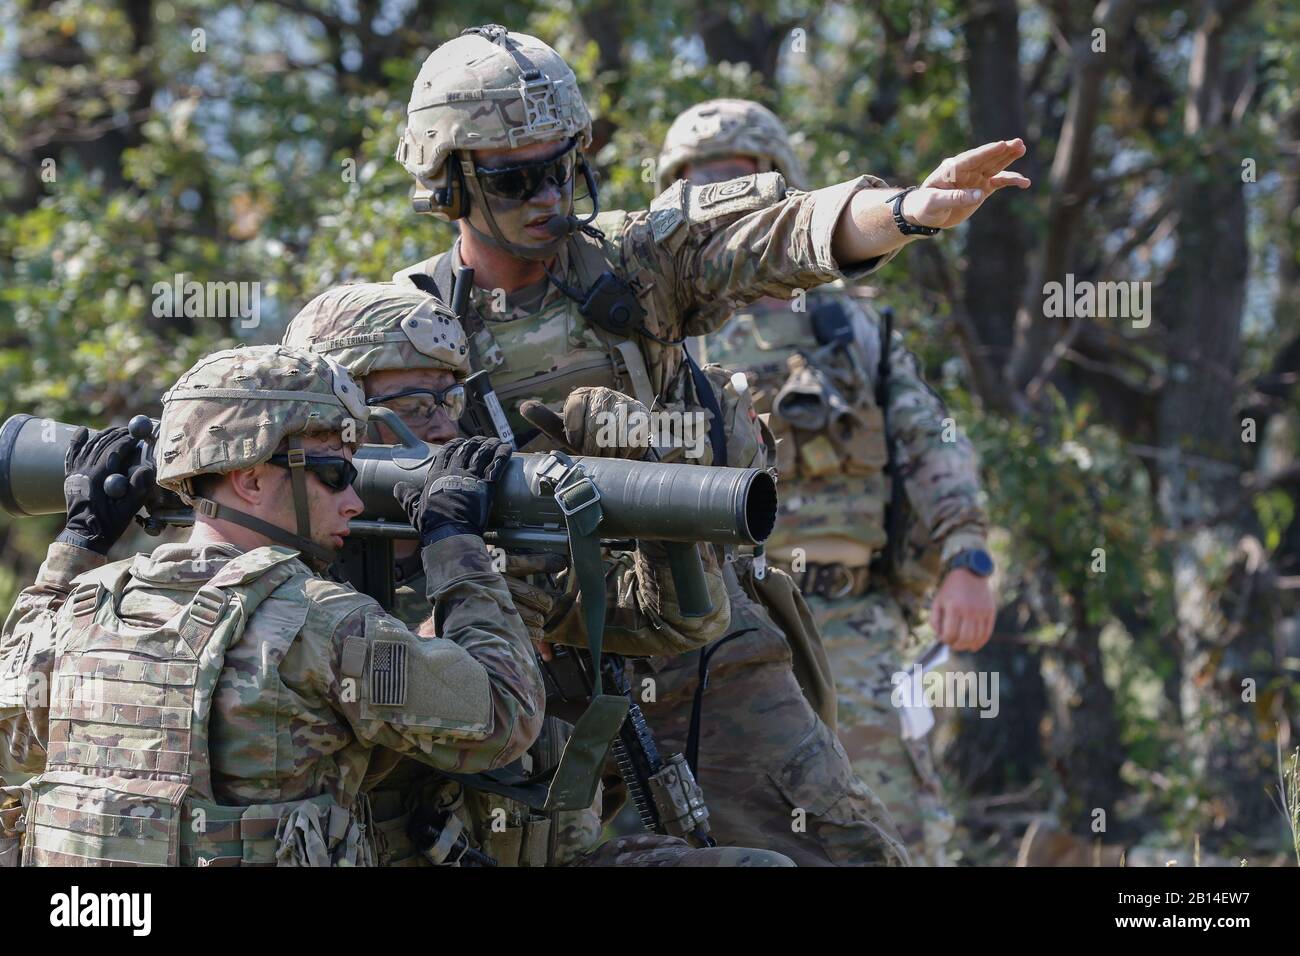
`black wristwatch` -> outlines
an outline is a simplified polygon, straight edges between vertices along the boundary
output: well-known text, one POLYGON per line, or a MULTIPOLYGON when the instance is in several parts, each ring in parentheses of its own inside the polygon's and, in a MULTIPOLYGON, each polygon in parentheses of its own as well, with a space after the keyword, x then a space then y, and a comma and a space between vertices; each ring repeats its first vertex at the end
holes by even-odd
POLYGON ((975 575, 984 578, 989 577, 995 569, 994 560, 988 552, 982 549, 965 549, 958 552, 949 559, 945 566, 945 573, 960 568, 966 570, 975 575))
POLYGON ((902 234, 907 235, 933 236, 941 232, 940 228, 913 224, 907 221, 903 215, 901 209, 903 201, 907 194, 921 187, 913 185, 904 189, 891 198, 886 200, 886 204, 892 204, 893 219, 902 234))

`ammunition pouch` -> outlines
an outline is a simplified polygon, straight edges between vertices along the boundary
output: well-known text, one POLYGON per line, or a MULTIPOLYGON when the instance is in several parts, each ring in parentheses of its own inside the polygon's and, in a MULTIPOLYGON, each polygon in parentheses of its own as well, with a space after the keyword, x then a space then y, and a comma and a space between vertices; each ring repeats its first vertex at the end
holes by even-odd
POLYGON ((424 860, 407 833, 412 813, 405 805, 405 795, 401 790, 383 789, 370 792, 372 823, 372 831, 375 847, 376 865, 383 867, 411 867, 424 865, 424 860))
MULTIPOLYGON (((833 370, 811 361, 802 353, 788 358, 789 376, 773 398, 768 424, 778 441, 777 466, 781 474, 790 478, 819 479, 840 475, 863 476, 880 475, 888 461, 884 417, 865 393, 858 402, 850 402, 835 383, 833 370)), ((865 392, 865 382, 859 387, 865 392)))
POLYGON ((505 867, 543 867, 548 864, 550 852, 552 816, 531 813, 517 821, 510 821, 500 828, 490 824, 483 834, 482 843, 483 851, 496 859, 499 865, 505 867))
POLYGON ((186 801, 179 829, 179 863, 186 866, 367 866, 376 864, 367 803, 363 797, 359 799, 356 814, 337 804, 330 795, 322 795, 308 800, 243 807, 214 805, 201 801, 186 801))
POLYGON ((353 814, 337 804, 308 801, 299 802, 278 819, 275 834, 277 845, 275 856, 276 865, 283 867, 310 866, 371 866, 375 864, 374 848, 371 841, 368 802, 363 794, 358 797, 357 813, 353 814))

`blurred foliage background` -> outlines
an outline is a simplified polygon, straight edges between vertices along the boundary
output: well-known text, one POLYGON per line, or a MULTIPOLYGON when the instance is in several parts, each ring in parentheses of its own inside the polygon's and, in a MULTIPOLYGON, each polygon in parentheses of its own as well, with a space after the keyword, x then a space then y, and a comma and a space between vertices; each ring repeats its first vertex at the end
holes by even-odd
MULTIPOLYGON (((948 712, 936 740, 960 817, 966 862, 1090 862, 1117 846, 1154 859, 1203 853, 1281 860, 1293 839, 1278 808, 1280 758, 1294 747, 1300 570, 1296 374, 1300 366, 1300 9, 1281 0, 1202 0, 1196 3, 912 0, 804 5, 783 0, 459 2, 428 0, 15 0, 0 26, 0 415, 24 412, 98 426, 157 411, 159 394, 202 353, 237 342, 274 342, 293 311, 326 286, 351 278, 380 278, 451 243, 449 227, 410 212, 407 177, 392 158, 411 84, 425 55, 466 26, 495 21, 544 37, 574 65, 592 108, 605 208, 643 208, 653 196, 653 161, 662 135, 677 112, 703 98, 734 94, 764 101, 786 119, 817 186, 869 171, 901 184, 921 180, 943 157, 987 140, 1023 136, 1031 151, 1017 167, 1036 182, 1030 193, 999 196, 957 234, 911 247, 879 276, 878 298, 896 306, 908 340, 983 455, 1004 608, 991 646, 957 666, 999 670, 1002 700, 998 720, 948 712), (1043 309, 1045 282, 1075 280, 1151 282, 1150 324, 1113 317, 1048 318, 1043 309), (154 315, 154 284, 184 280, 259 282, 261 320, 154 315)), ((0 518, 0 609, 32 578, 57 522, 0 518)))

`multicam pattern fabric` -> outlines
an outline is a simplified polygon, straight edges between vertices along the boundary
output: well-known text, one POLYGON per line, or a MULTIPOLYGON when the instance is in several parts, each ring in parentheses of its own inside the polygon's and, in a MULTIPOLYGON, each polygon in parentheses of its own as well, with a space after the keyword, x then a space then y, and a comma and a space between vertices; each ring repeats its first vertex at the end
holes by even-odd
POLYGON ((778 117, 761 104, 750 100, 723 98, 699 103, 680 114, 673 122, 666 135, 657 164, 657 183, 660 191, 667 189, 679 177, 684 166, 710 160, 742 156, 752 157, 760 162, 759 171, 773 170, 782 174, 790 187, 803 188, 803 170, 791 147, 788 133, 778 117))
MULTIPOLYGON (((679 182, 655 199, 649 211, 604 213, 595 220, 603 239, 578 232, 562 248, 553 270, 570 287, 585 290, 602 271, 611 270, 630 283, 645 314, 644 326, 653 336, 669 342, 713 331, 724 323, 734 309, 763 295, 785 296, 846 276, 862 278, 892 258, 893 253, 842 271, 831 254, 831 239, 840 213, 858 190, 885 185, 869 175, 812 193, 789 190, 779 173, 766 173, 702 187, 679 182)), ((487 370, 517 435, 531 435, 535 429, 517 414, 518 403, 533 397, 559 414, 568 395, 580 386, 605 386, 635 397, 649 406, 658 398, 692 394, 684 370, 681 347, 644 336, 631 337, 632 357, 620 348, 620 338, 593 325, 579 312, 579 304, 549 282, 508 295, 476 287, 471 294, 472 311, 464 320, 474 371, 487 370)), ((433 277, 442 256, 452 256, 452 270, 462 265, 454 249, 395 273, 399 286, 414 272, 433 277)))
POLYGON ((289 323, 282 344, 326 355, 344 366, 356 381, 375 371, 390 369, 446 369, 462 381, 468 373, 468 352, 463 331, 453 313, 440 301, 404 283, 401 287, 391 283, 354 283, 333 288, 311 300, 289 323))
MULTIPOLYGON (((598 844, 602 829, 598 808, 561 813, 540 820, 523 805, 489 793, 466 788, 411 760, 404 760, 390 772, 370 781, 377 827, 384 840, 378 857, 383 865, 422 865, 425 861, 406 840, 403 826, 415 804, 443 807, 455 814, 471 842, 505 866, 564 865, 598 844)), ((727 626, 725 592, 717 562, 709 554, 705 571, 715 611, 704 618, 685 619, 676 614, 670 575, 658 576, 667 565, 664 548, 647 543, 645 555, 622 555, 613 559, 607 600, 611 627, 608 647, 617 651, 624 641, 634 641, 637 648, 665 652, 697 646, 727 626)), ((412 300, 424 300, 423 293, 396 291, 393 285, 379 283, 338 288, 319 297, 292 322, 285 341, 316 347, 342 362, 357 379, 380 368, 426 367, 428 358, 408 363, 414 350, 401 345, 352 344, 351 328, 390 335, 412 300)), ((403 581, 396 587, 394 613, 414 629, 429 615, 422 574, 403 581)), ((539 638, 544 619, 532 599, 546 596, 513 578, 506 579, 526 627, 539 638)), ((580 606, 575 605, 550 636, 554 639, 584 645, 580 606)), ((628 398, 603 389, 605 394, 591 396, 602 410, 628 398)), ((583 415, 565 415, 575 429, 585 431, 586 407, 583 415)))
MULTIPOLYGON (((473 368, 488 370, 517 435, 528 436, 532 428, 517 415, 518 403, 534 397, 561 414, 567 396, 580 386, 606 386, 668 410, 707 414, 684 364, 682 347, 660 343, 714 331, 737 307, 766 295, 785 295, 841 278, 866 276, 893 254, 842 271, 830 251, 838 217, 857 190, 885 185, 868 176, 809 194, 788 189, 779 173, 765 173, 699 188, 678 181, 643 213, 606 213, 596 220, 603 239, 578 232, 561 251, 555 268, 568 285, 585 289, 602 271, 613 271, 630 283, 645 314, 645 334, 626 341, 592 325, 553 283, 501 297, 485 289, 472 292, 473 314, 466 318, 473 368)), ((803 696, 792 669, 789 645, 763 609, 750 601, 745 613, 770 635, 784 655, 769 667, 743 665, 736 680, 709 689, 709 736, 701 748, 700 778, 721 843, 773 846, 801 863, 880 863, 906 860, 883 807, 852 774, 845 754, 803 696), (785 770, 834 786, 834 800, 802 801, 812 823, 792 840, 790 799, 776 781, 785 770), (755 740, 764 742, 756 757, 749 753, 755 740)), ((684 749, 697 656, 678 661, 684 691, 646 706, 647 718, 667 753, 684 749)), ((767 452, 747 401, 721 387, 728 465, 741 466, 765 459, 767 452)), ((606 647, 626 654, 651 654, 633 633, 625 644, 614 627, 606 633, 606 647)), ((399 284, 407 274, 441 272, 438 255, 393 276, 399 284)), ((664 595, 671 583, 664 567, 652 568, 664 595)), ((705 371, 717 397, 726 373, 705 371)), ((710 442, 701 465, 722 461, 710 442)), ((729 597, 731 629, 737 628, 735 597, 729 597)), ((690 651, 698 643, 674 648, 671 653, 690 651)), ((461 265, 453 248, 450 267, 461 265)))
POLYGON ((184 495, 189 494, 189 479, 200 474, 220 474, 259 464, 269 459, 286 437, 314 433, 363 434, 368 412, 362 391, 339 363, 325 357, 276 344, 218 351, 198 361, 164 396, 157 448, 158 484, 184 495))
POLYGON ((418 74, 408 109, 408 122, 395 157, 420 184, 432 187, 452 151, 511 147, 575 137, 584 149, 591 142, 591 119, 572 70, 551 47, 532 36, 509 31, 505 39, 538 73, 530 80, 524 80, 520 60, 502 45, 480 34, 463 35, 440 46, 429 55, 418 74))
POLYGON ((33 585, 20 592, 0 634, 0 770, 23 774, 37 773, 44 768, 46 757, 45 743, 48 739, 48 702, 55 647, 55 621, 77 575, 106 565, 106 558, 88 550, 59 543, 52 543, 33 585))
MULTIPOLYGON (((908 856, 883 802, 853 774, 846 752, 803 695, 793 672, 790 645, 764 609, 735 586, 731 593, 733 638, 712 648, 701 716, 697 776, 711 811, 710 826, 721 845, 760 846, 778 851, 802 866, 870 866, 907 864, 908 856)), ((656 700, 641 704, 664 752, 685 752, 694 695, 698 683, 699 653, 639 664, 634 686, 643 687, 648 679, 656 700)))
POLYGON ((891 675, 901 669, 900 656, 909 628, 902 608, 915 612, 936 583, 943 561, 964 548, 985 547, 987 520, 980 503, 979 465, 972 447, 923 378, 917 360, 895 336, 891 344, 888 416, 909 507, 892 594, 870 580, 868 566, 886 540, 884 517, 888 494, 884 421, 874 395, 881 343, 876 317, 846 290, 831 288, 812 292, 798 313, 786 302, 763 298, 737 313, 729 325, 702 343, 705 357, 746 371, 756 404, 778 440, 777 459, 781 480, 781 513, 767 553, 799 576, 807 564, 840 565, 847 593, 837 598, 808 596, 836 682, 838 731, 856 772, 889 807, 915 863, 943 864, 952 827, 926 741, 903 741, 899 716, 890 702, 891 675), (810 319, 817 308, 832 298, 853 320, 854 340, 846 349, 829 350, 818 345, 810 319))
MULTIPOLYGON (((642 553, 621 553, 612 558, 612 573, 607 574, 609 611, 605 645, 636 645, 642 653, 677 652, 680 648, 700 646, 701 622, 674 614, 675 602, 670 600, 665 617, 649 609, 650 601, 642 592, 652 594, 655 608, 666 608, 656 582, 667 558, 645 541, 642 553)), ((401 772, 383 781, 382 789, 422 793, 421 800, 441 806, 454 806, 475 845, 494 855, 502 865, 544 865, 536 859, 521 863, 519 854, 530 847, 524 834, 539 827, 525 806, 491 794, 472 791, 405 761, 401 772), (492 827, 492 812, 497 814, 498 826, 492 827)), ((546 865, 566 865, 577 861, 599 844, 602 834, 602 789, 598 789, 595 803, 586 810, 555 813, 549 824, 552 831, 541 853, 546 865)), ((396 586, 393 613, 407 623, 419 621, 428 614, 428 602, 422 598, 423 578, 416 575, 396 586)), ((726 628, 729 606, 717 561, 710 556, 705 568, 715 612, 704 620, 713 620, 710 631, 726 628)), ((546 638, 560 643, 585 644, 579 603, 557 626, 547 631, 546 638)), ((537 743, 556 757, 564 745, 562 740, 537 743)), ((403 813, 410 804, 409 798, 400 801, 384 798, 384 806, 400 806, 403 813)), ((534 768, 549 764, 542 754, 534 754, 534 768)), ((619 859, 619 865, 642 865, 632 862, 626 851, 619 859)), ((670 574, 664 573, 667 587, 671 588, 670 574)))
POLYGON ((914 865, 942 866, 949 862, 948 846, 955 823, 945 804, 942 785, 933 763, 928 736, 912 740, 902 738, 899 712, 892 702, 893 676, 904 668, 902 646, 909 625, 896 598, 883 590, 871 590, 859 597, 830 601, 814 597, 807 599, 819 626, 838 692, 839 736, 855 772, 889 808, 914 865))
MULTIPOLYGON (((882 471, 887 459, 882 417, 874 396, 880 337, 876 318, 846 290, 824 289, 809 294, 802 311, 793 311, 790 302, 764 298, 739 311, 725 328, 703 340, 703 358, 746 373, 758 414, 765 415, 778 442, 776 461, 780 477, 780 519, 767 547, 769 555, 789 564, 797 547, 806 561, 838 561, 853 567, 865 567, 885 541, 883 521, 889 486, 882 471), (818 429, 801 428, 774 411, 773 404, 784 387, 804 374, 810 353, 826 374, 817 378, 834 386, 845 412, 832 422, 829 415, 818 429), (819 349, 810 320, 821 299, 833 299, 849 311, 857 334, 849 354, 819 349)), ((909 537, 927 543, 940 560, 929 564, 932 571, 960 549, 985 546, 988 520, 981 506, 978 460, 970 443, 923 377, 918 361, 896 334, 891 345, 888 420, 904 481, 907 503, 917 526, 909 537)))
MULTIPOLYGON (((361 788, 373 758, 386 753, 403 754, 440 769, 468 772, 498 767, 521 755, 536 737, 541 722, 542 684, 531 646, 479 539, 458 535, 430 546, 425 555, 427 597, 438 606, 445 639, 419 638, 372 600, 313 574, 286 549, 265 548, 244 554, 229 546, 162 545, 153 555, 89 571, 93 560, 53 548, 39 587, 24 595, 1 640, 7 672, 19 672, 26 686, 78 664, 69 648, 81 646, 69 637, 84 621, 72 615, 82 599, 65 599, 72 586, 115 579, 120 590, 115 614, 145 637, 195 601, 199 590, 238 566, 240 587, 254 587, 258 578, 248 563, 288 570, 261 599, 221 658, 210 661, 213 685, 198 684, 196 701, 207 702, 207 743, 199 765, 210 767, 210 794, 199 777, 194 796, 186 796, 191 777, 163 778, 170 795, 143 792, 128 768, 120 791, 191 812, 197 799, 210 796, 213 805, 196 804, 220 817, 228 842, 213 849, 241 855, 239 833, 256 834, 265 848, 251 855, 244 845, 243 862, 292 863, 369 862, 369 844, 346 835, 365 826, 369 815, 361 788), (406 691, 400 704, 375 700, 373 647, 380 639, 404 646, 406 691), (247 823, 249 812, 290 805, 293 813, 266 814, 263 827, 247 823), (330 807, 348 812, 339 819, 330 807)), ((50 701, 31 698, 0 711, 9 742, 24 740, 24 769, 45 771, 31 785, 43 797, 51 790, 51 827, 58 828, 59 789, 79 786, 67 774, 96 771, 96 747, 133 747, 129 738, 87 742, 56 765, 50 701)), ((115 699, 125 693, 160 701, 174 696, 168 684, 180 672, 159 672, 148 685, 135 683, 141 665, 123 663, 115 699)), ((205 846, 200 828, 199 847, 181 862, 195 862, 205 846)), ((177 820, 162 819, 174 843, 177 820)), ((114 627, 101 612, 95 626, 114 627)))

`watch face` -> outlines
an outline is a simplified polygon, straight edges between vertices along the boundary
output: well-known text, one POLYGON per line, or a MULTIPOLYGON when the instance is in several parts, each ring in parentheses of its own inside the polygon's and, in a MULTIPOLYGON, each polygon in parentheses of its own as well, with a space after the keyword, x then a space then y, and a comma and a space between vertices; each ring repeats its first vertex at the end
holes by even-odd
POLYGON ((973 550, 967 553, 966 566, 975 574, 986 577, 992 574, 994 567, 993 558, 984 550, 973 550))

